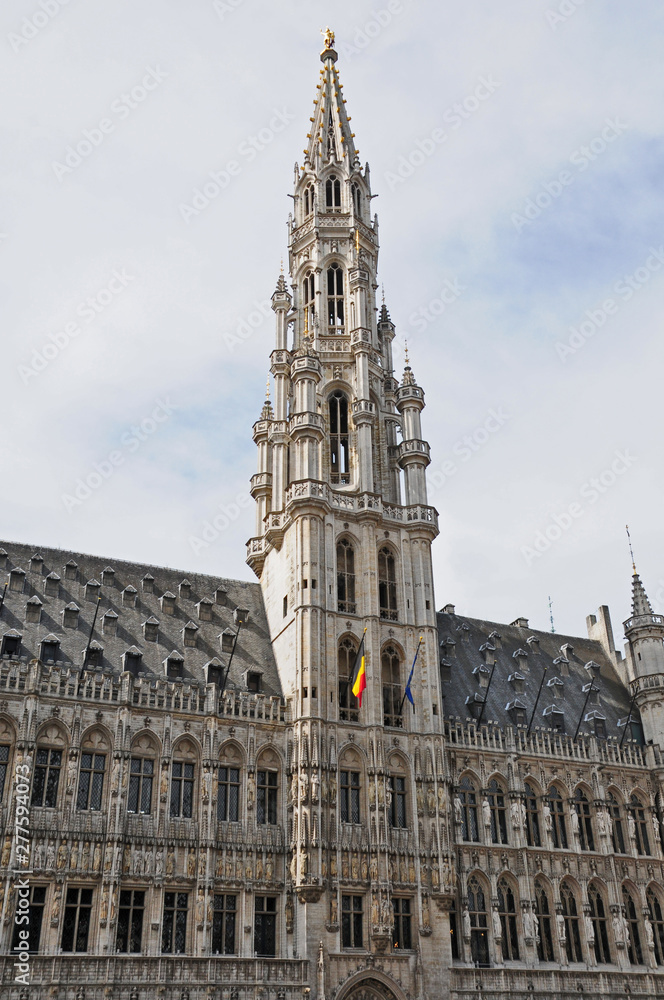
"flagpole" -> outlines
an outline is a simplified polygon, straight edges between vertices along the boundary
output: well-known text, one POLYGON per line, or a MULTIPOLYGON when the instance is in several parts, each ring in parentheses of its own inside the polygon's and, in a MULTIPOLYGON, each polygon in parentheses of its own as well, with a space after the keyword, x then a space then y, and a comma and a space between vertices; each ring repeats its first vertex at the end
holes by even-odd
MULTIPOLYGON (((411 670, 406 687, 406 689, 402 698, 397 715, 400 716, 402 711, 403 705, 405 701, 406 697, 406 690, 408 689, 413 673, 415 664, 419 651, 420 646, 423 641, 423 637, 420 636, 417 647, 411 670)), ((413 705, 413 711, 415 711, 414 703, 413 705)))

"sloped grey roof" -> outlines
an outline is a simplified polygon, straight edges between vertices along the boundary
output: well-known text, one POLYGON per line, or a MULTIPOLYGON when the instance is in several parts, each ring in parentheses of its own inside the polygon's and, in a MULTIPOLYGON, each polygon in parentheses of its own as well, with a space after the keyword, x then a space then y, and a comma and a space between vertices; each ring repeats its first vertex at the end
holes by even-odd
MULTIPOLYGON (((592 660, 600 666, 600 672, 593 682, 600 688, 599 705, 588 702, 583 716, 597 709, 606 719, 606 732, 609 737, 622 736, 623 730, 617 726, 618 719, 628 716, 631 695, 598 641, 539 631, 526 626, 510 625, 475 619, 441 611, 437 615, 440 660, 445 662, 442 689, 444 700, 443 712, 446 718, 459 718, 462 722, 473 717, 465 698, 477 695, 486 702, 481 722, 493 720, 500 726, 515 725, 507 707, 517 701, 524 706, 528 721, 533 711, 545 665, 547 669, 532 727, 551 728, 550 707, 563 710, 567 735, 573 737, 586 699, 584 688, 594 677, 584 666, 592 660), (479 672, 474 673, 477 667, 485 664, 486 649, 495 659, 495 667, 488 691, 479 685, 479 672), (557 676, 563 683, 563 697, 555 699, 547 681, 557 676), (518 692, 509 677, 523 675, 523 692, 518 692), (527 642, 532 637, 540 641, 527 642)), ((582 722, 579 733, 593 732, 592 724, 582 722)), ((638 710, 633 708, 632 720, 640 721, 638 710)))
POLYGON ((232 661, 227 687, 245 691, 243 672, 256 669, 262 672, 263 691, 267 695, 281 695, 281 687, 275 663, 259 584, 185 572, 192 589, 188 598, 177 596, 173 615, 165 614, 160 600, 165 592, 179 593, 179 585, 185 576, 184 570, 152 566, 72 552, 4 541, 2 545, 8 555, 4 561, 0 548, 0 581, 18 566, 25 571, 22 591, 7 589, 0 617, 0 637, 13 627, 22 633, 21 656, 29 660, 39 656, 41 641, 52 632, 60 641, 59 656, 66 666, 81 667, 98 599, 86 597, 86 585, 91 579, 99 580, 110 562, 114 570, 112 582, 103 583, 100 590, 101 598, 93 637, 103 648, 102 669, 118 673, 122 671, 122 657, 133 645, 142 652, 141 670, 150 675, 165 677, 164 662, 174 650, 183 656, 185 677, 205 683, 205 665, 215 657, 226 669, 230 654, 222 653, 220 635, 225 630, 237 631, 233 618, 235 607, 249 610, 248 622, 242 626, 232 661), (34 594, 42 603, 40 623, 26 623, 26 604, 34 594), (77 628, 64 628, 62 611, 70 604, 80 608, 77 628), (158 641, 145 641, 143 623, 152 618, 159 621, 158 641), (55 572, 61 576, 58 596, 46 596, 45 578, 55 572), (191 620, 196 624, 196 647, 185 646, 183 629, 191 620), (135 608, 123 605, 122 592, 128 585, 137 589, 135 608), (213 603, 207 606, 212 621, 199 620, 197 606, 205 597, 213 603), (103 631, 103 618, 110 611, 111 621, 116 614, 116 636, 103 631), (37 550, 43 557, 43 563, 31 570, 30 559, 37 550), (153 593, 149 593, 142 587, 145 576, 154 579, 153 593), (66 565, 77 564, 76 579, 67 579, 66 565))

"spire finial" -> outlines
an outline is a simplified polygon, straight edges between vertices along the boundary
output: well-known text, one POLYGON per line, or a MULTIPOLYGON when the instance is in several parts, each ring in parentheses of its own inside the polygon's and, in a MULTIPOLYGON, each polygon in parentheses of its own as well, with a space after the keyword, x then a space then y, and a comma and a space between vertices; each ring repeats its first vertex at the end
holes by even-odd
POLYGON ((382 299, 382 305, 385 305, 385 299, 384 284, 381 285, 382 299))
POLYGON ((284 262, 283 257, 282 255, 280 262, 280 274, 283 275, 284 273, 284 262))
POLYGON ((320 33, 324 36, 325 44, 325 49, 333 49, 335 42, 335 35, 333 31, 328 27, 324 29, 320 28, 320 33))
POLYGON ((269 402, 270 398, 270 381, 269 374, 266 381, 266 401, 269 402))
POLYGON ((633 550, 630 533, 628 524, 626 527, 626 533, 627 533, 629 549, 632 562, 633 574, 637 576, 637 571, 636 569, 633 550))
POLYGON ((408 366, 409 364, 409 360, 408 343, 406 339, 404 343, 405 345, 405 349, 404 347, 405 355, 405 365, 408 366))
POLYGON ((553 614, 553 606, 551 596, 548 596, 548 604, 550 616, 551 633, 555 633, 554 619, 553 614))

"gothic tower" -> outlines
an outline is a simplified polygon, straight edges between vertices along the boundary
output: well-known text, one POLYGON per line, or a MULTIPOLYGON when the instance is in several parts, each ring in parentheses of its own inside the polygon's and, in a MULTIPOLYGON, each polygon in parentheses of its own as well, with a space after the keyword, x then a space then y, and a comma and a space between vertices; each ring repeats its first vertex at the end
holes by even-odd
POLYGON ((640 711, 645 740, 664 746, 664 647, 664 616, 654 614, 640 577, 634 568, 632 582, 632 615, 624 624, 627 645, 628 675, 635 693, 635 703, 640 711))
MULTIPOLYGON (((430 459, 420 422, 425 396, 407 362, 400 384, 393 371, 392 346, 396 331, 385 305, 377 306, 378 219, 371 216, 370 166, 361 166, 337 69, 333 34, 327 34, 302 166, 295 165, 294 204, 288 225, 291 292, 282 273, 271 301, 276 318, 276 344, 271 356, 275 407, 267 400, 253 432, 258 449, 258 472, 251 481, 257 505, 256 535, 249 541, 247 560, 261 582, 278 669, 294 720, 289 761, 293 883, 299 899, 307 901, 307 925, 297 931, 299 953, 312 957, 322 919, 333 929, 339 909, 334 880, 340 865, 365 866, 371 871, 371 940, 384 945, 391 916, 389 847, 395 840, 388 813, 397 807, 399 760, 414 760, 421 810, 422 780, 431 782, 430 815, 443 819, 445 801, 441 703, 431 547, 438 530, 436 511, 428 505, 425 472, 430 459), (350 690, 353 667, 363 635, 365 640, 367 686, 360 706, 350 690), (362 772, 369 785, 356 796, 352 788, 336 788, 336 767, 342 776, 362 772), (412 686, 414 710, 403 695, 418 643, 419 651, 412 686), (310 913, 326 885, 330 887, 317 920, 310 913), (365 793, 369 816, 356 814, 365 793), (333 847, 348 847, 348 862, 333 847)), ((399 832, 415 866, 434 854, 437 870, 441 848, 439 826, 419 823, 406 844, 406 828, 399 832)), ((429 928, 428 896, 419 921, 429 928)), ((416 814, 415 789, 413 799, 410 823, 416 814)))

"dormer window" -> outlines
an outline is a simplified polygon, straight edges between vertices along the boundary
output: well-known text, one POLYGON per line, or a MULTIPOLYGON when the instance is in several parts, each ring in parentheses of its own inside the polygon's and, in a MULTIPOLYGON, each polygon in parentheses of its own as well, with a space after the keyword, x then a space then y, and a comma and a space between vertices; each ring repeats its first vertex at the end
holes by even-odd
POLYGON ((223 664, 219 658, 214 657, 206 664, 204 668, 207 680, 207 683, 221 686, 223 678, 224 670, 223 664))
POLYGON ((342 267, 336 261, 327 270, 326 276, 327 290, 327 316, 328 334, 342 334, 344 330, 344 277, 342 267))
POLYGON ((601 671, 601 667, 595 660, 590 660, 584 665, 584 669, 588 672, 589 675, 595 679, 599 677, 601 671))
POLYGON ((104 614, 102 621, 102 631, 104 635, 111 636, 116 636, 118 616, 114 611, 110 610, 104 614))
POLYGON ((2 638, 1 653, 2 656, 18 657, 20 654, 22 638, 22 634, 15 629, 11 629, 4 633, 2 638))
POLYGON ((17 567, 11 570, 9 578, 9 591, 22 592, 24 588, 24 583, 26 574, 24 570, 19 567, 17 567))
POLYGON ((2 547, 0 547, 0 568, 6 568, 8 554, 6 550, 2 547))
POLYGON ((59 595, 61 577, 57 573, 53 571, 46 576, 44 586, 45 595, 49 597, 58 597, 59 595))
POLYGON ((561 676, 565 677, 569 677, 569 661, 566 657, 562 655, 553 660, 553 666, 559 667, 561 676))
POLYGON ((594 733, 597 738, 606 738, 606 717, 599 711, 595 710, 588 713, 584 716, 584 722, 589 723, 593 729, 594 733))
POLYGON ((162 595, 161 602, 161 607, 164 614, 173 615, 175 611, 176 597, 172 592, 168 591, 162 595))
POLYGON ((226 588, 220 585, 215 592, 215 599, 217 604, 225 607, 227 603, 228 593, 226 588))
POLYGON ((85 598, 89 601, 95 601, 98 599, 100 591, 100 584, 95 578, 87 582, 85 586, 85 598))
POLYGON ((173 650, 164 662, 166 675, 170 679, 180 679, 183 677, 184 667, 184 658, 182 654, 176 650, 173 650))
POLYGON ((59 655, 60 642, 56 635, 49 634, 41 641, 40 648, 40 658, 43 664, 53 663, 57 660, 59 655))
POLYGON ((452 664, 450 660, 444 657, 440 661, 440 677, 442 683, 449 683, 451 680, 451 672, 452 664))
POLYGON ((535 653, 539 652, 539 647, 540 641, 539 637, 533 635, 533 636, 528 637, 526 641, 529 648, 531 650, 535 653))
POLYGON ((521 648, 518 648, 512 655, 517 664, 519 671, 524 671, 528 670, 527 656, 528 656, 527 652, 521 648))
POLYGON ((456 641, 449 636, 448 636, 440 642, 440 647, 446 657, 456 658, 456 641))
POLYGON ((220 634, 221 648, 222 653, 231 653, 233 650, 235 642, 236 634, 232 629, 228 628, 220 634))
POLYGON ((326 207, 332 210, 341 208, 341 186, 340 181, 335 175, 331 175, 326 182, 326 207))
POLYGON ((262 689, 262 673, 257 671, 247 671, 246 678, 246 686, 249 691, 255 693, 260 693, 262 689))
POLYGON ((481 664, 473 669, 472 673, 480 687, 481 688, 487 688, 492 671, 490 667, 485 664, 481 664))
POLYGON ((239 627, 246 625, 248 621, 249 613, 248 609, 236 607, 233 613, 233 618, 235 625, 239 627))
POLYGON ((591 682, 582 687, 582 692, 588 696, 588 705, 598 705, 599 703, 600 688, 591 682))
POLYGON ((197 638, 198 626, 193 621, 189 621, 182 630, 184 645, 186 647, 195 647, 197 643, 197 638))
POLYGON ((157 642, 158 638, 159 621, 156 617, 152 616, 143 623, 143 629, 145 641, 157 642))
POLYGON ((496 649, 502 649, 502 639, 499 633, 494 630, 488 637, 488 641, 492 643, 496 649))
POLYGON ((179 597, 184 600, 189 600, 191 597, 191 586, 190 582, 186 578, 179 584, 179 597))
POLYGON ((135 677, 137 677, 142 665, 142 653, 136 646, 132 646, 125 653, 123 657, 123 669, 131 674, 135 677))
POLYGON ((478 719, 484 705, 484 699, 482 695, 477 692, 466 697, 465 702, 467 710, 470 716, 475 719, 478 719))
POLYGON ((554 699, 561 700, 564 695, 564 682, 559 677, 555 676, 550 679, 547 683, 547 687, 549 688, 554 699))
POLYGON ((42 573, 44 560, 42 554, 34 554, 30 560, 30 572, 41 574, 42 573))
POLYGON ((495 662, 495 647, 490 643, 486 642, 480 646, 480 653, 482 653, 485 662, 488 666, 492 666, 495 662))
POLYGON ((67 562, 65 566, 65 579, 72 580, 76 580, 77 578, 78 564, 72 559, 67 562))
POLYGON ((135 607, 137 598, 137 589, 131 585, 128 585, 122 592, 122 605, 128 607, 135 607))
POLYGON ((213 601, 205 596, 197 605, 198 615, 199 620, 204 621, 212 621, 212 613, 213 601))
POLYGON ((564 643, 560 648, 560 652, 562 656, 570 660, 574 657, 574 647, 569 643, 564 643))
POLYGON ((304 214, 307 218, 314 210, 314 188, 313 184, 310 184, 305 187, 303 200, 304 202, 304 214))
POLYGON ((43 604, 38 596, 35 595, 26 602, 26 623, 39 623, 41 618, 41 612, 43 604))
POLYGON ((460 632, 462 641, 467 643, 470 639, 470 628, 468 624, 463 622, 457 626, 457 631, 460 632))
POLYGON ((63 624, 65 628, 71 628, 75 629, 78 628, 80 608, 73 602, 70 602, 63 610, 63 624))
POLYGON ((553 705, 548 705, 543 712, 543 717, 547 718, 550 724, 550 727, 556 732, 561 733, 565 733, 565 722, 564 713, 562 709, 553 705))
POLYGON ((115 571, 112 567, 108 566, 102 571, 102 582, 105 587, 113 587, 115 580, 115 571))
POLYGON ((508 676, 508 683, 510 683, 517 694, 522 694, 525 690, 525 676, 521 673, 516 671, 508 676))
POLYGON ((512 701, 507 703, 506 710, 510 716, 514 725, 519 726, 527 724, 527 712, 525 703, 518 699, 512 701))
POLYGON ((150 573, 146 573, 142 581, 142 588, 145 593, 153 593, 154 589, 154 576, 150 573))
POLYGON ((101 668, 103 661, 103 646, 96 640, 91 641, 87 650, 87 654, 84 650, 84 658, 86 668, 91 669, 101 668))

